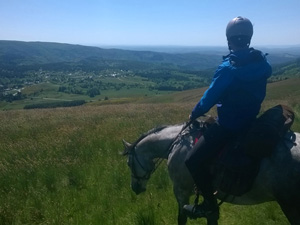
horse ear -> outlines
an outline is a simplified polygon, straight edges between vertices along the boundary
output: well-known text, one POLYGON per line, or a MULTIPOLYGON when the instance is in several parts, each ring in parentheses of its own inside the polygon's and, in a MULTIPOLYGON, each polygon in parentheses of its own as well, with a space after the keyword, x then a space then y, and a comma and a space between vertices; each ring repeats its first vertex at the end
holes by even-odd
POLYGON ((122 154, 123 155, 127 155, 129 152, 131 145, 131 144, 127 142, 123 139, 122 141, 124 146, 124 150, 122 154))
POLYGON ((125 148, 125 149, 129 149, 131 146, 131 144, 127 142, 123 139, 122 141, 125 148))

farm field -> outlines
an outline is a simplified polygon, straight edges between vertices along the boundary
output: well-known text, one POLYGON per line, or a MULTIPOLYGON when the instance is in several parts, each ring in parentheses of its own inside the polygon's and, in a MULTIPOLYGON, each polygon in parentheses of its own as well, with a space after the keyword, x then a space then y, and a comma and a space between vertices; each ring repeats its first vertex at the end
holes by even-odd
MULTIPOLYGON (((175 225, 177 220, 177 204, 172 192, 172 185, 167 172, 165 161, 153 175, 148 184, 148 190, 137 197, 130 188, 130 172, 126 163, 126 158, 120 155, 123 149, 122 138, 132 143, 143 133, 154 127, 161 125, 182 123, 186 121, 190 112, 203 93, 204 89, 179 92, 167 95, 149 97, 140 99, 128 98, 123 101, 94 101, 79 107, 66 108, 0 111, 0 213, 0 225, 69 224, 86 225, 90 224, 111 225, 175 225)), ((220 225, 238 224, 251 225, 257 224, 280 225, 289 224, 276 202, 271 202, 253 206, 238 206, 224 203, 221 208, 220 225)), ((295 110, 296 119, 292 130, 300 132, 300 95, 299 91, 300 79, 290 79, 283 81, 269 84, 266 100, 262 108, 263 110, 280 103, 287 104, 295 110)), ((205 220, 190 221, 188 225, 205 224, 205 220)), ((210 115, 216 115, 213 108, 210 115)))

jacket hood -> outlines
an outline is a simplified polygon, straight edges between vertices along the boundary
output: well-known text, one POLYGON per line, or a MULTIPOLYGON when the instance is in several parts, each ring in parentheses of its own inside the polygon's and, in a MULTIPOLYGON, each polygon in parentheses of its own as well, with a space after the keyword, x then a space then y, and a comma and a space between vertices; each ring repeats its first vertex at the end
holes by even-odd
POLYGON ((263 78, 266 79, 271 76, 272 71, 271 67, 266 58, 266 55, 261 52, 261 51, 253 49, 254 48, 248 48, 250 49, 245 49, 238 51, 230 53, 226 59, 231 64, 230 68, 237 79, 239 79, 245 81, 255 81, 263 78))

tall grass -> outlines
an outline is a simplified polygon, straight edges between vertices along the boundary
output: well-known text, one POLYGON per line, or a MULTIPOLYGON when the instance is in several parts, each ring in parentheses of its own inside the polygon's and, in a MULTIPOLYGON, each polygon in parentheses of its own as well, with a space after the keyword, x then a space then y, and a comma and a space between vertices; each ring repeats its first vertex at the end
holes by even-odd
MULTIPOLYGON (((147 192, 137 196, 130 190, 130 173, 126 163, 126 158, 119 155, 123 148, 121 140, 125 139, 130 142, 136 141, 140 134, 158 125, 180 123, 186 121, 190 111, 195 103, 184 100, 186 96, 175 96, 179 103, 160 103, 107 105, 99 106, 95 105, 61 109, 45 109, 4 111, 0 112, 0 224, 28 225, 41 224, 62 224, 145 225, 160 224, 167 225, 176 224, 177 216, 177 204, 172 192, 172 185, 169 179, 165 163, 153 174, 149 182, 147 192)), ((257 224, 288 224, 277 203, 267 203, 255 206, 236 206, 225 203, 222 207, 220 224, 257 224)), ((291 103, 292 99, 285 99, 287 103, 292 105, 298 116, 300 111, 299 104, 291 103)), ((189 224, 205 224, 205 220, 189 221, 189 224)), ((276 103, 274 99, 266 101, 266 105, 276 103)), ((299 122, 297 118, 295 127, 299 130, 299 122)))
POLYGON ((140 201, 131 191, 129 185, 130 176, 126 164, 126 159, 120 156, 119 153, 123 148, 121 144, 122 137, 132 142, 142 133, 151 128, 163 123, 170 123, 182 121, 180 117, 180 111, 185 109, 181 106, 168 105, 162 109, 157 105, 118 105, 120 106, 86 107, 80 107, 69 109, 62 109, 18 111, 0 112, 0 116, 2 124, 0 128, 0 217, 0 224, 132 224, 152 216, 142 212, 136 202, 140 201), (159 111, 161 112, 161 116, 153 114, 159 111), (169 119, 165 118, 168 113, 169 119))

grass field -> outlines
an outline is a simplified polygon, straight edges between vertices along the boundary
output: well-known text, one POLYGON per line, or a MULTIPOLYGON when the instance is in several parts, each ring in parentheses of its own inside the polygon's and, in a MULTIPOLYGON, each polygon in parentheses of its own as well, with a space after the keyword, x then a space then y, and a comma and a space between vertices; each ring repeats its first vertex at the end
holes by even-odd
MULTIPOLYGON (((169 179, 165 163, 154 173, 149 182, 147 191, 137 197, 130 188, 130 173, 126 163, 126 159, 118 154, 123 150, 122 139, 133 142, 143 133, 156 126, 164 124, 173 124, 185 122, 191 110, 202 94, 205 89, 201 89, 139 100, 134 99, 134 103, 130 103, 130 99, 118 102, 122 104, 111 101, 104 105, 99 101, 90 103, 84 106, 68 108, 0 111, 0 220, 0 224, 29 225, 39 224, 118 225, 175 225, 177 218, 177 204, 172 192, 172 185, 169 179)), ((257 224, 280 225, 288 224, 277 203, 272 202, 254 206, 239 206, 223 203, 221 211, 220 225, 237 224, 252 225, 257 224)), ((263 106, 263 110, 279 103, 284 103, 293 107, 296 112, 297 118, 293 127, 294 131, 300 131, 300 95, 299 91, 300 79, 270 84, 268 88, 268 96, 263 106)), ((205 224, 205 220, 188 221, 188 225, 199 224, 205 224)), ((213 109, 210 114, 216 114, 213 109)))

